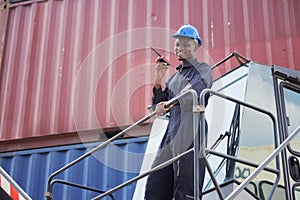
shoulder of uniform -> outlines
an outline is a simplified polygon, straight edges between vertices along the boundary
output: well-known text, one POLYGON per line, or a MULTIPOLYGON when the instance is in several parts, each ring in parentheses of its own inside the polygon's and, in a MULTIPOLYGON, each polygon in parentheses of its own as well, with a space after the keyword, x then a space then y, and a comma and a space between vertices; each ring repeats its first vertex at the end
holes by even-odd
POLYGON ((205 62, 199 62, 199 63, 196 67, 196 68, 204 70, 204 69, 207 70, 212 70, 212 67, 208 64, 205 62))

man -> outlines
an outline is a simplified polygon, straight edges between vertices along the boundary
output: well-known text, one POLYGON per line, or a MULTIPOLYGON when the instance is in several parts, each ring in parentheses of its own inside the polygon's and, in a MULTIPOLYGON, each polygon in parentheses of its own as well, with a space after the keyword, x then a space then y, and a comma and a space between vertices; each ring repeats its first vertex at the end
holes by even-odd
MULTIPOLYGON (((180 63, 177 68, 177 72, 166 82, 164 90, 162 88, 161 81, 168 67, 160 58, 156 60, 157 65, 156 70, 155 85, 153 89, 153 95, 152 102, 156 107, 156 115, 161 115, 168 111, 170 114, 169 123, 153 165, 156 166, 185 151, 193 146, 193 123, 192 100, 192 95, 188 95, 180 99, 177 104, 168 109, 163 108, 166 102, 176 96, 180 95, 182 91, 189 87, 195 90, 199 96, 203 90, 212 86, 212 71, 210 66, 206 63, 197 61, 195 56, 197 49, 201 46, 202 42, 197 29, 188 23, 179 28, 176 34, 173 35, 175 42, 174 51, 180 63)), ((146 200, 177 200, 194 199, 194 155, 191 153, 180 159, 176 162, 164 168, 149 175, 146 186, 145 197, 146 200)), ((203 159, 200 159, 200 183, 199 188, 201 192, 204 178, 205 166, 203 159)))

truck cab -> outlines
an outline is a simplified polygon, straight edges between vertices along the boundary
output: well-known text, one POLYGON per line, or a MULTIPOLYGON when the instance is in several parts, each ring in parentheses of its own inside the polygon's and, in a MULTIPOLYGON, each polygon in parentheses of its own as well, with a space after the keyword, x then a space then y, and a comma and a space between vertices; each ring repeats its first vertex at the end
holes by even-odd
POLYGON ((207 137, 206 157, 213 172, 213 178, 207 171, 203 190, 203 199, 272 199, 300 200, 300 136, 299 132, 300 118, 300 72, 278 66, 271 66, 249 61, 235 52, 232 55, 215 65, 215 71, 223 64, 234 59, 238 60, 236 68, 216 78, 214 82, 209 103, 205 111, 205 116, 210 125, 207 137), (248 182, 242 190, 237 189, 246 179, 248 182), (271 160, 264 167, 260 167, 267 159, 271 160), (247 180, 252 173, 257 173, 251 179, 247 180), (270 159, 270 155, 274 155, 274 159, 270 159), (213 183, 214 178, 218 185, 213 183))

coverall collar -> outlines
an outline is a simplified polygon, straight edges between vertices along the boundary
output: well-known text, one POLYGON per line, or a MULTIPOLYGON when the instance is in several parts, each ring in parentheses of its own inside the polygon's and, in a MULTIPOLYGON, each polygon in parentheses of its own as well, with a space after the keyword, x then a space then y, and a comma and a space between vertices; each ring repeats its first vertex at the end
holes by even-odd
POLYGON ((191 60, 190 59, 189 63, 185 64, 186 65, 180 64, 177 68, 176 66, 176 70, 180 71, 178 72, 183 72, 181 71, 185 68, 189 68, 195 66, 197 62, 197 59, 195 58, 191 60))

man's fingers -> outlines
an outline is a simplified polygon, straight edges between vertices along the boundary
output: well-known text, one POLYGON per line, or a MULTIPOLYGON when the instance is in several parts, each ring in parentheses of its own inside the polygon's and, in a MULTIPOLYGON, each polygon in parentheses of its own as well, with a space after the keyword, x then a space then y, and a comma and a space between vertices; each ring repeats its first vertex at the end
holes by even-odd
POLYGON ((169 68, 169 66, 165 63, 161 63, 161 62, 157 64, 156 68, 159 69, 165 69, 165 70, 169 68))
POLYGON ((162 102, 158 104, 157 104, 156 108, 155 112, 156 110, 156 116, 160 116, 166 113, 167 110, 164 108, 165 104, 166 103, 162 102))

